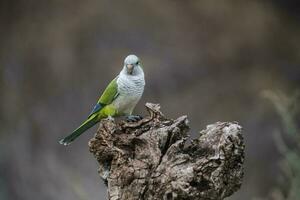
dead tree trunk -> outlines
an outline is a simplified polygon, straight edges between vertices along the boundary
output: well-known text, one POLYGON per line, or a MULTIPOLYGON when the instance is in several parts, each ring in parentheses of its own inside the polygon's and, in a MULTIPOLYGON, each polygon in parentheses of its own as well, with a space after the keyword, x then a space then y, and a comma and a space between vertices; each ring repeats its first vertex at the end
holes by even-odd
POLYGON ((195 199, 214 200, 223 199, 231 195, 240 188, 242 182, 243 172, 244 150, 243 138, 241 134, 241 127, 236 123, 224 122, 220 122, 207 126, 206 130, 201 131, 198 139, 193 139, 190 145, 185 145, 189 128, 187 116, 182 116, 174 120, 165 118, 161 112, 159 105, 147 103, 146 107, 151 115, 135 123, 124 122, 116 123, 111 120, 103 120, 95 136, 90 140, 89 144, 90 152, 93 153, 99 164, 99 174, 107 184, 108 188, 108 195, 110 200, 161 200, 182 199, 191 200, 195 199))

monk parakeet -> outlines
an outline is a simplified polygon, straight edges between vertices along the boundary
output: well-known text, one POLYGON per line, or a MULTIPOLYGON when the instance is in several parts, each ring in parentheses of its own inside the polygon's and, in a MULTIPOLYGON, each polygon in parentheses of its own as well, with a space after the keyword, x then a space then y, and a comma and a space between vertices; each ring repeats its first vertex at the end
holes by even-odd
POLYGON ((137 116, 133 116, 132 113, 136 105, 140 99, 143 93, 145 84, 144 74, 140 60, 136 55, 130 55, 125 58, 123 68, 117 77, 112 80, 102 94, 97 103, 94 107, 87 120, 85 121, 76 129, 69 135, 65 138, 59 141, 62 145, 68 145, 84 132, 91 127, 104 118, 110 117, 127 116, 130 120, 136 119, 137 116))

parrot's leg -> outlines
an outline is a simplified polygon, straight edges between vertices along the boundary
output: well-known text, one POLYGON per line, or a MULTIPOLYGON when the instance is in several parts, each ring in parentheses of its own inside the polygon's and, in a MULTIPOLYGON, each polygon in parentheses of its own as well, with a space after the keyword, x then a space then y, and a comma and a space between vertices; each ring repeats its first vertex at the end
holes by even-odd
POLYGON ((143 117, 139 115, 130 115, 126 117, 126 121, 129 122, 136 122, 142 119, 143 119, 143 117))
POLYGON ((107 118, 109 121, 114 121, 114 118, 113 117, 109 115, 107 118))

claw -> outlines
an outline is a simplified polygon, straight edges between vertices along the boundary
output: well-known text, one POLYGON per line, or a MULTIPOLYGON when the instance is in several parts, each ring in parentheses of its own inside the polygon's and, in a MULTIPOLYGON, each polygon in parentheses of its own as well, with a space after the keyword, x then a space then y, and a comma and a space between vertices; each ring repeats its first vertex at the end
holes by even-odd
POLYGON ((107 119, 110 121, 114 121, 114 118, 112 116, 108 116, 107 119))
POLYGON ((130 115, 126 117, 126 121, 129 122, 136 122, 142 119, 143 119, 143 117, 139 115, 130 115))

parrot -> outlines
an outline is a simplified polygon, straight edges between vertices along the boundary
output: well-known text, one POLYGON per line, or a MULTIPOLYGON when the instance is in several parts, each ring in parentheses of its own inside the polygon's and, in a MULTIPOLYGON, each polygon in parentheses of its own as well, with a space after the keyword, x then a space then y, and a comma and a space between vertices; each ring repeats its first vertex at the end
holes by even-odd
POLYGON ((122 69, 120 73, 110 82, 102 94, 85 121, 76 129, 69 135, 63 139, 60 140, 59 143, 64 145, 68 145, 87 130, 105 118, 111 118, 123 116, 126 116, 128 121, 136 121, 142 118, 138 115, 132 115, 134 108, 141 98, 144 91, 145 82, 144 73, 140 59, 135 55, 128 55, 124 60, 124 64, 122 69))

